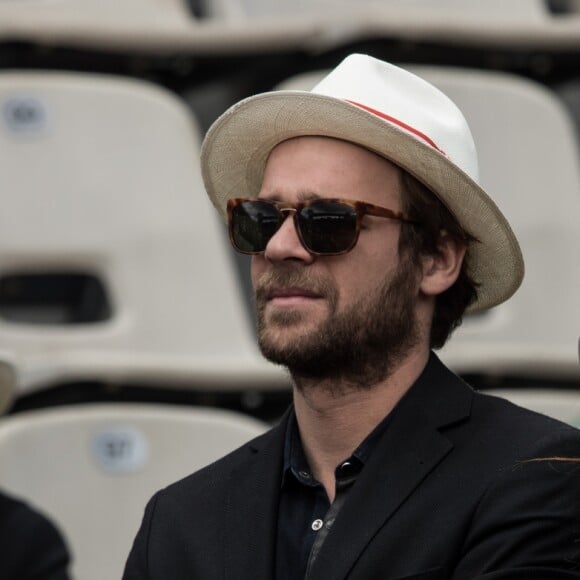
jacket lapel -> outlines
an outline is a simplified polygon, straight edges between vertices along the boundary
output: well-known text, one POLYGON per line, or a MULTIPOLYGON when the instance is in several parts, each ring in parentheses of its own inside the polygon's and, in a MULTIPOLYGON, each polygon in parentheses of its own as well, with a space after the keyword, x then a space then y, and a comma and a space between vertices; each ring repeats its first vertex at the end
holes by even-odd
POLYGON ((280 493, 284 439, 289 413, 288 411, 278 425, 263 436, 250 443, 248 447, 248 456, 233 474, 228 485, 229 491, 228 501, 225 507, 224 576, 227 580, 271 580, 274 576, 274 561, 277 524, 277 513, 280 493))
POLYGON ((392 420, 351 491, 313 567, 311 577, 331 580, 345 578, 369 543, 379 530, 404 503, 426 477, 452 449, 453 444, 440 432, 443 426, 461 421, 468 417, 473 392, 433 356, 423 374, 393 412, 392 420))

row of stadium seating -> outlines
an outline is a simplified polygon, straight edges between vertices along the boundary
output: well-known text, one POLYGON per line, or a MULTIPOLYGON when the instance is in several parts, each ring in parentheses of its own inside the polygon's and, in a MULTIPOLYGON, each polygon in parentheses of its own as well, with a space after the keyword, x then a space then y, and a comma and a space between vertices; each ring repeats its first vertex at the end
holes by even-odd
MULTIPOLYGON (((240 290, 248 281, 238 279, 224 229, 204 195, 198 163, 201 134, 183 101, 155 85, 132 79, 75 73, 9 72, 0 75, 0 146, 1 150, 0 195, 4 208, 0 221, 0 348, 16 354, 21 395, 65 381, 106 380, 112 382, 183 384, 188 388, 216 385, 287 388, 287 377, 260 357, 254 340, 249 302, 240 290)), ((514 299, 484 315, 469 317, 442 355, 457 372, 574 378, 580 376, 575 347, 580 325, 575 288, 580 288, 580 273, 574 253, 580 241, 577 224, 580 213, 578 146, 570 116, 552 93, 528 81, 498 73, 415 66, 411 69, 445 90, 464 110, 478 144, 482 179, 512 223, 526 257, 526 279, 514 299)), ((285 81, 279 88, 310 88, 321 73, 311 73, 285 81)))
MULTIPOLYGON (((68 382, 94 381, 197 390, 288 389, 288 379, 282 371, 260 359, 250 324, 250 307, 236 273, 224 231, 204 194, 197 162, 201 133, 182 100, 157 86, 132 79, 77 73, 7 72, 0 75, 1 151, 0 195, 5 209, 0 218, 0 347, 16 371, 14 383, 17 399, 68 382)), ((580 325, 576 288, 580 288, 580 267, 574 253, 580 245, 578 149, 570 118, 562 104, 544 88, 507 74, 415 66, 415 71, 445 90, 466 113, 479 148, 483 184, 496 196, 521 241, 528 269, 524 285, 512 300, 484 315, 469 317, 441 355, 457 372, 495 377, 516 376, 525 379, 578 380, 577 338, 580 325)), ((74 550, 76 575, 84 580, 118 576, 146 499, 155 489, 216 458, 267 427, 267 423, 214 408, 115 403, 36 409, 8 415, 0 424, 0 486, 34 501, 61 524, 74 550)), ((580 391, 534 391, 518 389, 499 394, 580 425, 580 391)), ((322 73, 311 73, 287 80, 279 89, 309 89, 322 73)), ((12 375, 7 371, 4 383, 7 391, 12 375)))
MULTIPOLYGON (((6 62, 0 54, 0 341, 0 461, 0 488, 27 499, 60 525, 73 551, 75 579, 118 578, 147 500, 156 489, 212 461, 267 428, 288 401, 290 382, 285 372, 261 359, 255 342, 247 260, 232 253, 224 229, 204 193, 198 163, 200 142, 211 120, 243 90, 220 85, 220 98, 195 82, 196 60, 183 95, 149 80, 91 70, 44 69, 36 65, 51 48, 64 47, 131 55, 184 54, 210 58, 251 55, 319 54, 367 37, 395 39, 402 44, 444 42, 458 48, 496 46, 549 51, 552 65, 580 48, 580 3, 576 0, 439 0, 436 11, 428 0, 327 0, 280 2, 252 0, 0 0, 0 44, 11 54, 30 44, 34 59, 6 62), (276 400, 275 408, 259 413, 261 402, 276 400), (228 410, 232 398, 243 402, 228 410)), ((497 395, 580 426, 580 367, 578 360, 580 265, 576 256, 580 241, 580 146, 580 82, 574 77, 557 93, 535 81, 499 71, 409 64, 405 65, 446 91, 466 114, 478 146, 482 184, 493 194, 520 239, 526 262, 526 281, 512 300, 483 315, 469 317, 440 355, 454 370, 497 395)), ((285 80, 265 88, 309 89, 323 73, 304 58, 304 74, 288 76, 281 67, 273 77, 285 80)), ((244 65, 258 77, 261 70, 251 58, 244 65)))
POLYGON ((394 36, 402 40, 414 41, 418 38, 429 41, 453 39, 456 44, 481 46, 490 42, 515 46, 540 46, 563 50, 578 46, 580 35, 580 4, 575 0, 485 0, 439 0, 434 10, 432 0, 307 0, 153 0, 59 0, 51 3, 40 0, 3 0, 0 4, 0 41, 33 42, 48 45, 72 45, 108 50, 173 52, 182 51, 203 54, 231 54, 237 52, 267 52, 296 49, 321 50, 346 44, 354 38, 374 36, 394 36))

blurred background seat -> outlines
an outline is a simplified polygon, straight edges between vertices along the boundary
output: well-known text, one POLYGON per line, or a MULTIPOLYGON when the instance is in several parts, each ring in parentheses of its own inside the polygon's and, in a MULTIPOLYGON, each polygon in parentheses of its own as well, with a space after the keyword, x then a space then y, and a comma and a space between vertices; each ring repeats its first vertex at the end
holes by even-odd
POLYGON ((29 501, 55 522, 61 530, 72 552, 74 578, 81 580, 98 580, 120 578, 124 564, 142 517, 145 505, 154 492, 215 460, 264 431, 266 424, 237 413, 207 408, 187 408, 168 405, 112 404, 95 404, 29 411, 0 419, 0 488, 19 498, 29 501))
POLYGON ((580 241, 580 174, 578 168, 579 150, 572 117, 555 94, 538 84, 510 75, 490 72, 442 70, 431 67, 414 69, 445 92, 458 103, 467 116, 478 148, 482 183, 506 214, 521 244, 526 266, 524 282, 513 298, 486 314, 467 317, 456 336, 442 352, 442 357, 461 373, 552 379, 572 379, 580 376, 577 354, 577 344, 580 314, 576 290, 580 288, 580 264, 576 256, 580 241))
MULTIPOLYGON (((578 294, 580 287, 580 263, 576 255, 580 244, 580 175, 578 169, 579 150, 572 117, 556 95, 537 83, 505 73, 431 66, 408 66, 409 69, 436 85, 456 102, 464 113, 472 130, 479 154, 481 182, 508 218, 521 244, 526 264, 526 275, 522 286, 511 300, 488 312, 478 315, 466 316, 463 324, 441 352, 442 359, 462 375, 478 375, 476 380, 493 383, 512 378, 539 381, 566 381, 580 377, 577 352, 580 317, 578 294)), ((325 73, 314 71, 289 78, 277 87, 285 89, 310 89, 325 73)))
POLYGON ((188 29, 193 20, 187 0, 59 0, 52 2, 46 2, 42 0, 30 0, 24 3, 17 0, 3 0, 0 4, 0 39, 24 41, 53 44, 63 42, 72 45, 100 44, 104 48, 110 50, 115 47, 130 46, 134 43, 143 44, 147 34, 153 34, 154 38, 177 34, 188 29))
POLYGON ((16 396, 16 376, 13 358, 13 356, 6 353, 0 353, 0 421, 3 414, 7 412, 11 407, 16 396))
POLYGON ((198 157, 201 136, 190 111, 173 93, 145 81, 102 75, 33 71, 0 73, 0 203, 11 210, 0 214, 0 348, 16 353, 19 397, 62 384, 96 381, 110 385, 128 384, 197 390, 287 387, 288 379, 278 368, 264 361, 255 343, 249 312, 239 290, 225 229, 206 197, 200 175, 198 157))
POLYGON ((574 121, 575 125, 576 134, 580 136, 580 79, 572 79, 555 85, 554 89, 567 107, 574 121))
POLYGON ((40 0, 1 0, 0 5, 0 41, 26 43, 48 47, 61 47, 96 50, 120 54, 126 52, 135 54, 152 53, 169 55, 180 51, 199 54, 225 54, 234 50, 266 52, 273 48, 280 50, 303 46, 317 34, 317 22, 309 25, 308 21, 288 22, 280 18, 275 19, 266 27, 234 18, 233 14, 243 14, 232 2, 224 8, 212 0, 58 0, 51 2, 40 0))
POLYGON ((265 0, 58 0, 51 2, 40 0, 1 0, 0 5, 0 41, 36 44, 47 47, 74 47, 105 51, 169 54, 177 52, 200 55, 243 53, 265 54, 284 51, 318 52, 339 47, 362 38, 394 38, 401 42, 413 42, 418 38, 433 42, 448 41, 474 47, 498 44, 516 47, 542 46, 561 51, 577 45, 580 29, 580 9, 576 0, 488 0, 484 3, 471 0, 439 0, 434 11, 432 1, 388 0, 279 0, 272 2, 265 0))
POLYGON ((580 60, 580 0, 439 0, 276 0, 0 0, 0 261, 0 405, 10 413, 0 420, 0 483, 48 513, 65 532, 74 552, 76 580, 117 579, 147 499, 156 489, 206 464, 259 432, 279 416, 290 400, 288 376, 262 360, 255 345, 247 258, 232 255, 224 230, 203 191, 198 162, 200 137, 218 115, 239 99, 270 89, 286 78, 285 88, 310 88, 326 70, 351 52, 364 52, 392 62, 403 62, 448 92, 466 113, 479 146, 482 180, 509 218, 522 242, 528 269, 524 285, 511 302, 483 316, 470 316, 441 356, 475 385, 576 425, 580 372, 575 353, 580 327, 578 259, 578 147, 573 131, 580 131, 578 64, 580 60))

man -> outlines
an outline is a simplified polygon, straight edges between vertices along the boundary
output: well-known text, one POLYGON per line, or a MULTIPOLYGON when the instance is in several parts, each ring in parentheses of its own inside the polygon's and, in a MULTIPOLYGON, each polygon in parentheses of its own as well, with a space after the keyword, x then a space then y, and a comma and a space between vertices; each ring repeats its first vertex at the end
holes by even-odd
POLYGON ((478 184, 476 154, 470 132, 460 111, 440 91, 408 72, 364 55, 351 55, 310 92, 279 91, 251 97, 232 107, 209 129, 202 151, 202 166, 207 192, 220 213, 228 217, 231 241, 237 250, 251 255, 261 351, 267 358, 288 368, 294 383, 294 403, 276 428, 214 464, 158 493, 150 503, 126 567, 125 579, 339 580, 540 579, 580 578, 580 472, 565 458, 580 454, 580 434, 575 429, 493 397, 476 394, 439 361, 431 349, 442 346, 465 312, 482 310, 507 300, 522 282, 523 262, 517 241, 502 214, 478 184))

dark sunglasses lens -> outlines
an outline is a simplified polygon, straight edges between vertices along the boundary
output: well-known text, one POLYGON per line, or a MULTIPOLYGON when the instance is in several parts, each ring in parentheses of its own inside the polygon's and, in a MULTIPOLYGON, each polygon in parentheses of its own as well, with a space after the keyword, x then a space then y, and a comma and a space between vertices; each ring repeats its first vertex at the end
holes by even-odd
POLYGON ((278 211, 272 204, 260 201, 245 201, 235 206, 232 212, 230 226, 231 239, 235 247, 242 252, 249 253, 258 253, 264 251, 267 244, 279 228, 280 224, 280 215, 278 211))
POLYGON ((345 204, 330 202, 317 202, 303 208, 299 214, 299 222, 302 238, 307 248, 313 252, 323 254, 335 254, 344 252, 349 250, 355 242, 357 229, 357 215, 355 209, 345 204))

